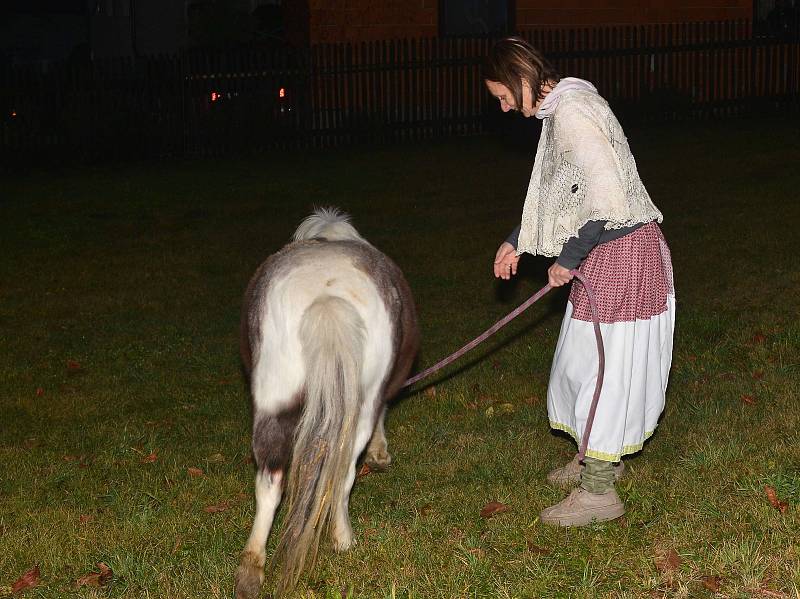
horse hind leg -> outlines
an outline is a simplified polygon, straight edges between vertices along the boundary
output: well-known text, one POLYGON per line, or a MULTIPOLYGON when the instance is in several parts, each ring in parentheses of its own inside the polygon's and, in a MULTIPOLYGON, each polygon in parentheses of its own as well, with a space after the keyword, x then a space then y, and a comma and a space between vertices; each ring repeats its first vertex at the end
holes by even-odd
POLYGON ((387 469, 391 463, 392 458, 388 450, 387 440, 385 435, 384 422, 386 411, 385 405, 376 421, 375 426, 365 454, 365 463, 373 470, 378 471, 382 471, 387 469))
POLYGON ((252 529, 241 558, 235 577, 235 585, 236 599, 255 599, 259 594, 263 583, 266 558, 265 546, 282 496, 284 474, 290 457, 293 434, 299 414, 299 410, 293 410, 277 416, 258 416, 253 436, 253 448, 257 466, 255 481, 256 512, 252 529))
POLYGON ((373 427, 374 409, 367 406, 375 406, 378 398, 378 386, 375 384, 375 388, 368 390, 365 396, 365 401, 358 419, 347 477, 341 488, 341 495, 334 499, 334 508, 332 532, 334 550, 339 551, 346 551, 354 544, 353 533, 349 515, 349 498, 356 475, 357 460, 367 444, 371 437, 375 438, 375 429, 379 429, 379 440, 375 442, 379 445, 381 437, 383 451, 387 457, 385 436, 382 423, 385 407, 378 407, 381 411, 378 420, 380 424, 373 427))

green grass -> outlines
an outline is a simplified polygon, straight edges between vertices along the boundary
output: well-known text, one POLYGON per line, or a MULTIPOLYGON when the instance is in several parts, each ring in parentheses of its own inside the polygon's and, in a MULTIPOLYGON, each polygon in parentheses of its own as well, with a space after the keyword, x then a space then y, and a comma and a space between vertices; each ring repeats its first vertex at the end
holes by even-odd
MULTIPOLYGON (((426 367, 475 336, 543 285, 547 261, 526 257, 517 281, 501 285, 490 276, 495 247, 518 221, 532 158, 484 138, 387 148, 32 172, 0 181, 0 597, 28 569, 38 564, 42 579, 25 597, 230 597, 233 574, 253 516, 249 402, 238 359, 238 315, 242 291, 259 262, 283 244, 313 205, 336 205, 351 213, 361 232, 402 266, 416 296, 424 340, 418 367, 426 367), (104 588, 74 587, 100 561, 114 569, 113 582, 104 588), (203 468, 203 477, 190 477, 189 468, 203 468), (203 509, 213 505, 228 507, 216 514, 203 509)), ((582 597, 800 597, 800 323, 798 318, 800 221, 797 121, 681 123, 628 132, 644 180, 665 217, 664 230, 673 251, 679 307, 674 361, 666 410, 655 436, 627 462, 629 475, 619 487, 629 512, 619 521, 576 530, 558 530, 538 523, 538 511, 563 495, 544 484, 545 473, 575 453, 572 442, 549 431, 543 397, 566 295, 554 292, 485 344, 395 404, 386 423, 394 463, 388 472, 359 478, 352 494, 351 515, 359 544, 344 556, 325 550, 296 593, 298 597, 441 598, 582 597), (510 505, 510 511, 487 520, 478 513, 492 499, 510 505), (782 514, 767 501, 765 484, 789 505, 782 514), (711 575, 721 578, 716 592, 703 585, 711 575), (672 550, 678 557, 667 567, 659 557, 672 550)))

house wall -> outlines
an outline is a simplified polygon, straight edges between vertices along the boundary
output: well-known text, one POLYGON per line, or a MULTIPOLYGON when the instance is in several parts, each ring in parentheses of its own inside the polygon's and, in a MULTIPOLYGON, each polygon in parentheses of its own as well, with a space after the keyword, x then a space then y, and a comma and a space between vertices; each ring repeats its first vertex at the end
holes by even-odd
POLYGON ((347 41, 362 41, 401 38, 424 37, 432 37, 438 35, 437 22, 438 0, 307 0, 309 12, 309 35, 311 43, 347 41))
POLYGON ((620 0, 516 0, 517 29, 545 26, 594 25, 611 24, 676 23, 698 21, 712 21, 742 19, 751 19, 753 8, 752 0, 639 0, 635 2, 620 0))
MULTIPOLYGON (((284 1, 286 30, 292 42, 302 44, 328 42, 373 40, 412 37, 433 37, 438 35, 439 0, 294 0, 290 2, 284 1)), ((748 19, 752 18, 753 0, 513 0, 516 7, 516 27, 521 30, 539 27, 615 24, 631 24, 748 19)))

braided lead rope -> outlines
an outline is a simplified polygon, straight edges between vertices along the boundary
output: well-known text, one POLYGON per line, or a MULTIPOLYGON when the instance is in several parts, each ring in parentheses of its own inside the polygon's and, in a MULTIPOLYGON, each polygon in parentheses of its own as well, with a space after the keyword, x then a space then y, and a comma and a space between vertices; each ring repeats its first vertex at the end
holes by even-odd
MULTIPOLYGON (((598 351, 598 372, 594 393, 583 434, 578 456, 580 461, 584 459, 602 386, 605 364, 605 355, 595 297, 592 289, 582 274, 576 270, 571 270, 570 273, 581 282, 586 290, 589 300, 598 351)), ((405 381, 401 388, 410 386, 450 364, 480 344, 518 316, 553 288, 548 284, 534 294, 527 300, 476 338, 455 352, 418 374, 405 381)))

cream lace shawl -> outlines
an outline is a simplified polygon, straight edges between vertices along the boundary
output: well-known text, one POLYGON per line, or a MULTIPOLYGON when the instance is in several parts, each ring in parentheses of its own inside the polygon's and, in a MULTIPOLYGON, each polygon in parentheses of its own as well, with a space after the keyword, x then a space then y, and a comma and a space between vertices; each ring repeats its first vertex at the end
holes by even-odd
POLYGON ((623 130, 604 99, 593 91, 571 90, 560 95, 551 115, 545 117, 523 210, 517 253, 528 253, 547 256, 558 256, 564 243, 571 237, 575 237, 582 226, 592 220, 607 220, 606 229, 620 228, 655 220, 662 223, 663 217, 651 200, 640 178, 623 130))

